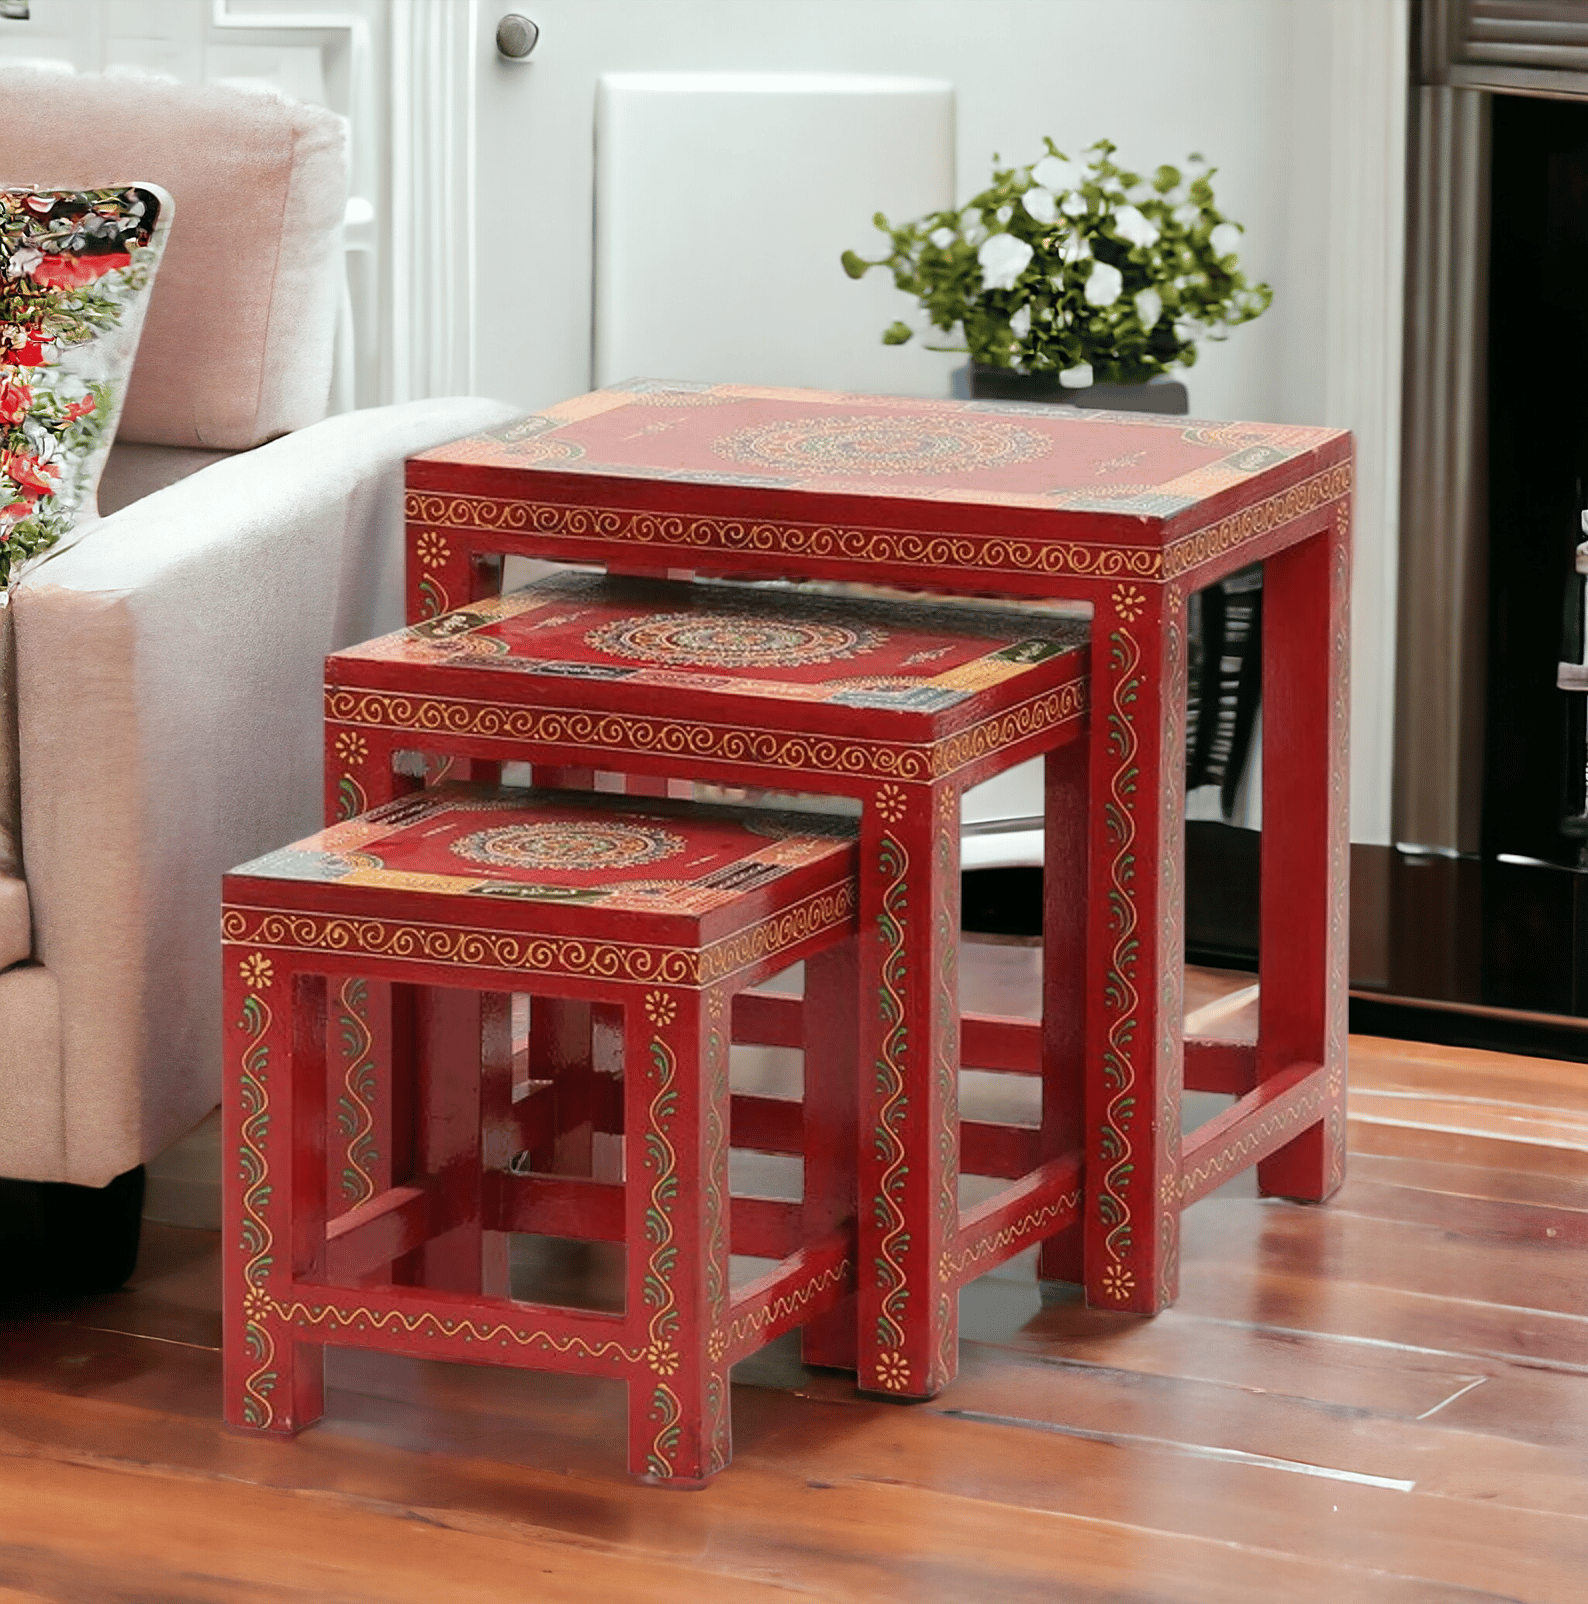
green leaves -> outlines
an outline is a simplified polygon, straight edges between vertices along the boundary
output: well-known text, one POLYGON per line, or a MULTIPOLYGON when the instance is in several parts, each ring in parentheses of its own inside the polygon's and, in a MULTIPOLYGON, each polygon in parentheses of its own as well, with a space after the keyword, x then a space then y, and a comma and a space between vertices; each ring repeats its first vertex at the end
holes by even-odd
MULTIPOLYGON (((874 265, 890 269, 896 287, 916 301, 936 330, 954 331, 964 343, 928 344, 928 348, 964 350, 979 364, 1030 372, 1055 372, 1089 364, 1095 382, 1133 382, 1194 361, 1196 343, 1262 314, 1273 298, 1269 286, 1247 282, 1230 247, 1240 231, 1215 208, 1210 170, 1198 155, 1188 159, 1189 172, 1165 163, 1145 179, 1113 162, 1114 145, 1101 139, 1073 161, 1047 137, 1046 154, 1031 166, 1003 167, 995 156, 991 184, 959 210, 939 211, 895 227, 879 212, 873 221, 887 239, 887 253, 872 261, 846 250, 841 259, 845 273, 858 280, 874 265), (1119 292, 1110 300, 1100 294, 1114 282, 1106 273, 1085 297, 1097 263, 1120 275, 1119 292), (1144 320, 1137 298, 1145 292, 1159 315, 1144 320)), ((883 344, 903 345, 923 326, 896 320, 882 333, 883 344)))

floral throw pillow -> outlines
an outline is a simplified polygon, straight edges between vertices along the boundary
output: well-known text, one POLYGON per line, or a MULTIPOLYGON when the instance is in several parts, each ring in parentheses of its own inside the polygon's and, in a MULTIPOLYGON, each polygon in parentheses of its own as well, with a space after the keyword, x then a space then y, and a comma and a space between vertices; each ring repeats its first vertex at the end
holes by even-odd
POLYGON ((0 188, 0 592, 8 592, 23 564, 57 547, 79 520, 94 516, 96 491, 126 389, 149 295, 173 211, 171 197, 153 184, 139 183, 92 189, 0 188))

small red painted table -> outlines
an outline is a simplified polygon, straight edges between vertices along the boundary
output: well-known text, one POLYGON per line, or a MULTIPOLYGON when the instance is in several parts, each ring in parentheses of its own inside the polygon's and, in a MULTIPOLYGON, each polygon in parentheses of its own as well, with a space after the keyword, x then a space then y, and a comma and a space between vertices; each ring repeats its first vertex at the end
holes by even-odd
MULTIPOLYGON (((966 594, 1080 599, 1092 605, 1085 1276, 1092 1302, 1151 1313, 1176 1296, 1181 1208, 1254 1162, 1265 1193, 1322 1200, 1343 1178, 1346 969, 1346 768, 1351 437, 1340 430, 1084 412, 1072 409, 636 381, 574 399, 498 431, 419 455, 408 464, 409 618, 434 616, 496 589, 501 555, 513 553, 622 570, 861 582, 966 594), (1260 1032, 1256 1049, 1182 1040, 1184 712, 1187 596, 1199 587, 1259 559, 1265 563, 1263 803, 1260 1032), (1183 1085, 1240 1094, 1232 1109, 1181 1140, 1180 1098, 1183 1085)), ((921 1063, 955 1058, 953 977, 937 977, 933 999, 909 999, 921 1063)), ((927 1242, 913 1241, 898 1257, 904 1285, 928 1298, 938 1282, 927 1242)), ((896 915, 910 921, 937 917, 918 882, 900 880, 896 915)), ((973 1020, 964 1027, 968 1061, 996 1060, 973 1020)), ((941 1374, 938 1355, 907 1354, 913 1378, 941 1374)), ((887 1350, 875 1331, 863 1373, 887 1350)), ((861 873, 898 878, 890 867, 870 862, 861 873)))
POLYGON ((847 819, 472 785, 444 785, 388 804, 240 867, 225 878, 223 920, 228 1069, 224 1091, 228 1149, 238 1157, 226 1174, 225 1411, 235 1427, 295 1433, 322 1413, 323 1344, 623 1379, 629 1385, 630 1468, 658 1480, 700 1482, 730 1458, 728 1368, 795 1324, 822 1363, 852 1363, 855 1200, 855 837, 847 819), (623 1183, 525 1173, 512 1160, 534 1144, 534 1085, 515 1087, 508 993, 589 1000, 620 1011, 625 1044, 621 1118, 627 1160, 623 1183), (805 1045, 804 1203, 729 1198, 729 1018, 736 993, 803 961, 812 1020, 805 1045), (364 976, 411 991, 413 1061, 389 1071, 408 1116, 393 1127, 404 1154, 399 1179, 332 1221, 326 1193, 328 982, 364 976), (521 1231, 627 1244, 625 1310, 611 1314, 513 1299, 507 1279, 506 1234, 521 1231), (730 1287, 729 1251, 780 1261, 748 1286, 730 1287))
MULTIPOLYGON (((1076 1224, 1080 1179, 1086 625, 1032 609, 883 603, 713 585, 565 575, 475 603, 329 657, 326 669, 327 808, 349 814, 386 800, 405 785, 393 762, 399 752, 661 777, 681 772, 724 785, 849 796, 861 800, 860 855, 887 870, 861 879, 861 924, 882 938, 862 942, 861 990, 883 1001, 860 1016, 861 1114, 881 1134, 860 1156, 862 1185, 877 1201, 860 1223, 860 1257, 873 1271, 862 1283, 862 1329, 887 1334, 861 1383, 888 1392, 936 1391, 957 1367, 957 1289, 963 1281, 1076 1224), (1049 987, 1041 1130, 959 1122, 956 1039, 923 1011, 951 1005, 959 936, 959 799, 966 788, 1042 753, 1048 760, 1055 908, 1049 934, 1072 949, 1049 987), (960 1168, 1013 1182, 963 1215, 958 1202, 960 1168), (914 1296, 903 1264, 912 1247, 932 1265, 931 1297, 914 1296), (917 1041, 943 1049, 934 1059, 919 1053, 917 1041)), ((801 1028, 797 999, 744 996, 737 1009, 736 1038, 791 1044, 801 1028)), ((735 1123, 768 1151, 798 1150, 777 1109, 735 1103, 735 1123)), ((568 1054, 557 1078, 583 1116, 579 1067, 568 1054)))

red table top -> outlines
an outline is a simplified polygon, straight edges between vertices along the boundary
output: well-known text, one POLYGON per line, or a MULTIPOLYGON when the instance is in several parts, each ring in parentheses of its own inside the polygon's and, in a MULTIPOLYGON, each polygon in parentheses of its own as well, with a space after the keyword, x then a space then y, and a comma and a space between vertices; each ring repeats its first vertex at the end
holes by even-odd
MULTIPOLYGON (((1017 533, 1030 539, 1079 539, 1144 550, 1140 561, 1111 571, 1144 578, 1167 577, 1159 552, 1237 511, 1280 498, 1269 515, 1225 535, 1223 549, 1349 490, 1350 436, 1335 429, 1275 424, 1202 422, 1147 414, 1094 412, 1067 406, 928 400, 637 380, 569 400, 497 430, 426 452, 409 462, 409 489, 542 504, 527 521, 486 513, 478 520, 504 530, 557 532, 556 510, 579 507, 595 514, 590 533, 657 546, 678 544, 677 534, 635 523, 634 512, 828 523, 839 537, 877 530, 1017 533)), ((410 502, 410 519, 449 523, 439 510, 410 502)), ((1202 548, 1182 554, 1177 571, 1195 568, 1209 553, 1202 548)), ((1095 559, 1058 567, 1101 574, 1095 559)))
POLYGON ((506 596, 491 598, 334 654, 327 664, 328 683, 361 682, 363 663, 403 666, 398 685, 413 686, 412 665, 525 676, 513 694, 541 699, 573 681, 600 683, 607 697, 620 687, 625 705, 636 698, 678 708, 677 698, 751 698, 782 710, 789 701, 893 714, 936 713, 959 706, 993 687, 1030 677, 1037 667, 1069 653, 1073 672, 1084 672, 1088 624, 1041 613, 982 607, 906 606, 736 587, 630 581, 578 574, 547 579, 506 596))
POLYGON ((445 897, 469 896, 599 907, 608 912, 695 916, 728 908, 754 894, 762 904, 774 882, 801 867, 827 863, 835 883, 846 879, 853 842, 853 824, 833 817, 696 806, 617 796, 572 800, 572 793, 452 784, 396 800, 234 869, 231 876, 259 880, 312 882, 445 897))

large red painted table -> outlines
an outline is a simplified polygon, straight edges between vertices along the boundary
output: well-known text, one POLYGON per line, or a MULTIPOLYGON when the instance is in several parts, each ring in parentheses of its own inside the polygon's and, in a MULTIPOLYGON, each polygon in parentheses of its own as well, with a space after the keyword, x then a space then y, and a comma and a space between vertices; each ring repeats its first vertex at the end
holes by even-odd
MULTIPOLYGON (((1254 1162, 1264 1193, 1320 1201, 1343 1179, 1346 970, 1346 766, 1351 438, 1343 431, 979 402, 934 402, 825 393, 636 381, 574 399, 498 431, 422 454, 408 464, 409 618, 428 617, 497 588, 500 556, 515 553, 624 571, 836 580, 965 594, 1079 599, 1093 606, 1087 972, 1085 1278, 1091 1301, 1127 1311, 1156 1312, 1176 1296, 1180 1210, 1254 1162), (1186 605, 1190 592, 1259 559, 1265 564, 1263 803, 1260 1026, 1256 1048, 1183 1039, 1183 838, 1186 605), (1181 1140, 1179 1104, 1184 1086, 1239 1094, 1233 1107, 1181 1140)), ((1041 1036, 970 1018, 963 1027, 963 1062, 1035 1070, 1041 1036)), ((925 1064, 955 1052, 953 995, 909 1000, 925 1064)), ((936 1284, 925 1244, 911 1244, 901 1272, 924 1291, 936 1284)), ((930 905, 905 899, 902 918, 931 919, 930 905)))

